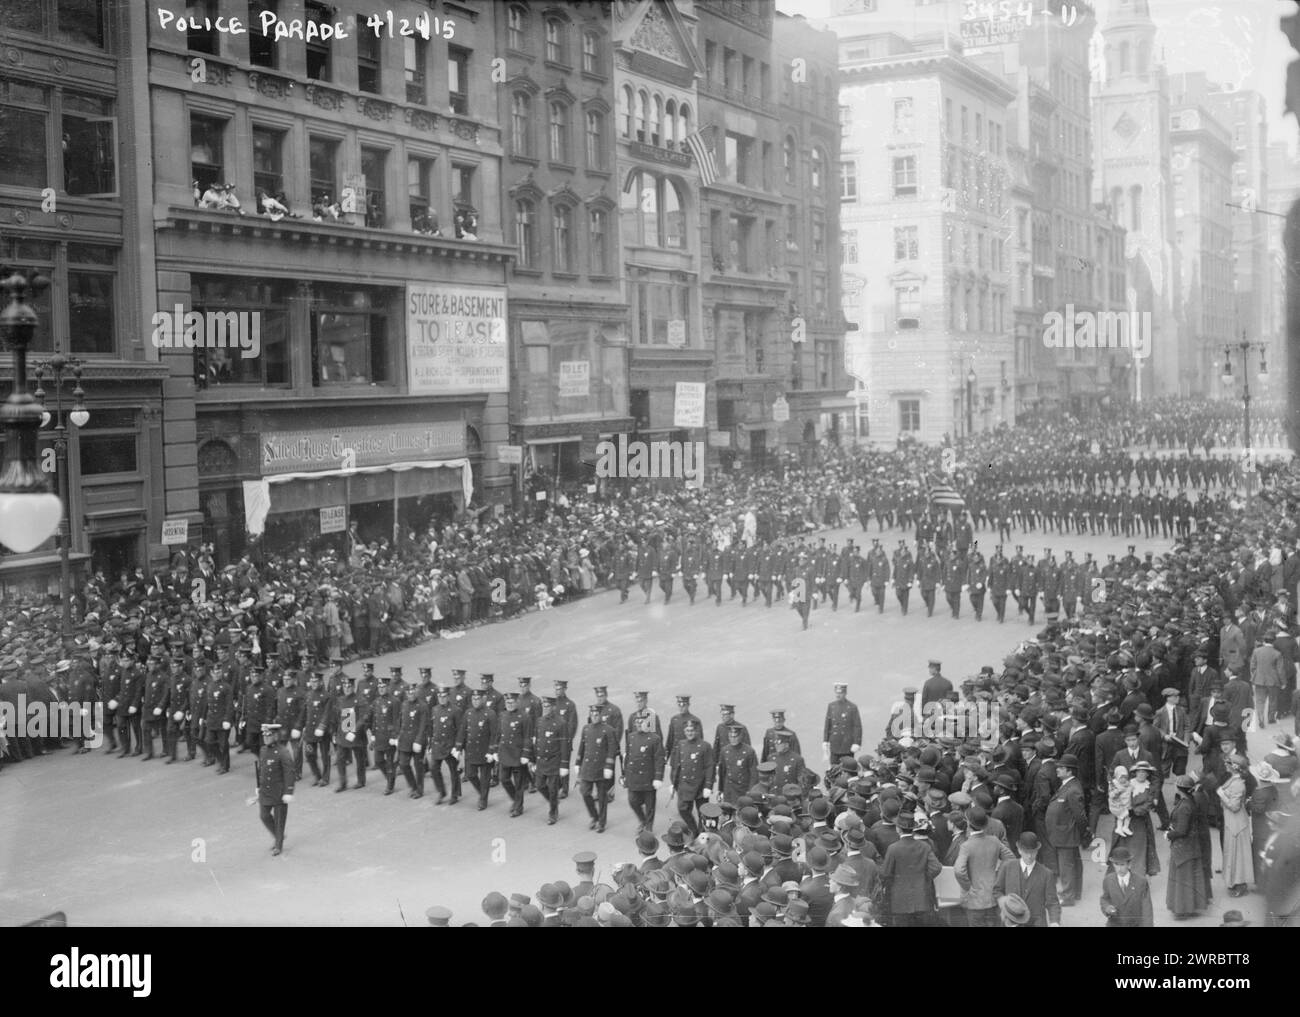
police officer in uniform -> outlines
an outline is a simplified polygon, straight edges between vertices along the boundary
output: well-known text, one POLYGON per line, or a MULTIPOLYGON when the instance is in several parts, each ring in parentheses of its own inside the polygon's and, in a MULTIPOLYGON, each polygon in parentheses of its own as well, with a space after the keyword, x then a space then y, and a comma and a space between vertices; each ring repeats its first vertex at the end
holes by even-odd
POLYGON ((1006 600, 1010 581, 1010 564, 1003 554, 1003 544, 997 544, 993 555, 988 561, 988 591, 993 603, 999 623, 1003 623, 1005 619, 1006 600))
POLYGON ((397 771, 397 740, 400 724, 400 706, 390 692, 390 680, 386 677, 380 677, 376 683, 376 695, 371 707, 371 719, 369 732, 374 748, 375 764, 385 779, 385 796, 394 794, 397 771))
MULTIPOLYGON (((444 763, 449 773, 451 788, 450 805, 456 804, 461 799, 461 785, 458 747, 462 740, 461 712, 452 705, 451 696, 452 691, 450 685, 441 685, 438 690, 437 701, 430 713, 429 755, 432 762, 431 770, 434 784, 439 796, 436 805, 447 801, 447 787, 443 777, 444 763)), ((519 705, 522 701, 521 695, 516 701, 516 711, 525 716, 519 705)))
POLYGON ((873 538, 873 546, 867 557, 868 579, 872 591, 873 601, 878 608, 878 613, 883 613, 884 607, 885 588, 890 578, 890 565, 885 552, 880 546, 878 538, 873 538))
POLYGON ((345 674, 341 676, 341 691, 335 712, 335 729, 336 763, 339 775, 339 784, 335 793, 348 789, 347 769, 349 756, 355 760, 357 775, 356 787, 363 789, 366 785, 366 735, 370 725, 372 709, 355 691, 355 678, 345 674))
POLYGON ((935 592, 943 573, 943 566, 938 556, 929 544, 922 542, 920 546, 917 567, 918 577, 923 601, 927 609, 927 617, 932 617, 935 603, 935 592))
MULTIPOLYGON (((622 713, 618 706, 608 700, 607 686, 598 686, 593 689, 602 720, 615 733, 615 751, 616 759, 621 757, 621 751, 625 733, 622 713)), ((608 795, 610 802, 614 799, 612 780, 608 795)))
POLYGON ((665 738, 665 752, 671 756, 675 743, 683 736, 686 725, 693 722, 697 730, 702 731, 703 726, 700 720, 690 712, 691 697, 687 695, 677 695, 676 700, 678 711, 670 720, 667 734, 665 738))
POLYGON ((652 727, 655 733, 659 735, 662 741, 663 734, 662 727, 657 712, 648 706, 648 691, 636 691, 634 695, 636 706, 635 710, 629 715, 626 732, 629 741, 632 731, 638 729, 642 721, 648 717, 652 719, 652 727))
POLYGON ((834 683, 834 700, 828 704, 824 723, 823 744, 823 757, 830 763, 837 763, 845 756, 856 756, 861 747, 862 735, 862 723, 858 707, 847 699, 847 683, 834 683))
POLYGON ((474 691, 471 703, 471 708, 464 716, 461 723, 460 748, 464 755, 467 781, 478 791, 479 798, 477 808, 481 811, 486 809, 491 785, 491 770, 497 761, 498 736, 499 732, 498 715, 487 707, 484 689, 474 691))
POLYGON ((399 707, 399 720, 396 746, 400 771, 409 788, 408 797, 418 799, 424 796, 424 777, 423 754, 429 731, 428 710, 416 696, 408 698, 405 682, 395 682, 394 697, 399 707))
POLYGON ((233 691, 225 676, 225 667, 215 664, 211 670, 211 676, 205 689, 203 714, 209 758, 204 762, 205 767, 219 763, 218 775, 227 773, 230 765, 229 746, 229 733, 232 728, 234 716, 234 702, 233 691))
POLYGON ((147 761, 154 758, 154 739, 155 733, 163 740, 165 754, 166 739, 165 734, 166 712, 168 707, 170 683, 166 674, 161 667, 161 658, 152 658, 149 665, 150 669, 144 684, 142 698, 143 722, 142 727, 145 737, 144 745, 146 750, 141 761, 147 761))
POLYGON ((944 584, 945 594, 951 613, 952 618, 956 619, 960 617, 961 593, 966 582, 967 572, 964 557, 960 550, 953 548, 948 551, 944 566, 944 584))
POLYGON ((634 714, 628 732, 622 782, 628 793, 628 803, 638 820, 638 833, 653 829, 657 806, 657 792, 662 785, 666 758, 663 742, 658 730, 658 718, 652 713, 640 714, 634 714))
POLYGON ((722 750, 728 743, 729 730, 733 727, 740 728, 742 744, 749 745, 751 741, 747 727, 735 720, 735 706, 731 704, 720 704, 720 721, 715 730, 715 736, 713 743, 715 761, 720 760, 722 750))
POLYGON ((542 715, 537 725, 534 749, 535 757, 533 772, 541 793, 548 802, 548 825, 554 825, 558 818, 558 808, 561 795, 561 781, 569 776, 569 766, 572 753, 572 736, 566 720, 558 715, 556 696, 543 697, 542 715))
POLYGON ((143 699, 143 678, 134 659, 134 651, 124 645, 119 658, 119 680, 116 710, 119 740, 121 744, 120 758, 141 753, 142 732, 140 710, 143 699), (133 733, 135 738, 135 751, 131 751, 133 733))
MULTIPOLYGON (((568 728, 568 736, 571 744, 579 732, 578 714, 576 705, 567 695, 567 680, 555 679, 553 685, 556 711, 565 722, 568 728)), ((567 772, 561 781, 560 798, 567 798, 570 790, 570 778, 567 772)))
POLYGON ((895 552, 893 558, 893 575, 896 597, 900 605, 902 614, 906 616, 908 612, 910 596, 910 590, 916 578, 916 565, 904 539, 899 541, 899 547, 895 552))
POLYGON ((745 733, 742 725, 730 724, 726 730, 727 741, 716 756, 718 793, 723 801, 734 804, 757 783, 759 761, 753 748, 744 737, 745 733))
POLYGON ((986 588, 987 574, 987 565, 982 554, 978 549, 978 542, 973 542, 967 557, 967 573, 966 577, 969 599, 977 621, 981 621, 986 588))
POLYGON ((317 669, 313 671, 308 684, 308 693, 304 715, 304 739, 306 757, 314 777, 313 786, 325 787, 329 785, 331 760, 330 753, 332 728, 334 721, 334 700, 332 695, 324 689, 324 670, 317 669))
MULTIPOLYGON (((191 711, 190 689, 191 679, 184 671, 181 658, 173 657, 172 662, 172 671, 169 681, 169 700, 167 722, 165 731, 164 750, 169 765, 178 761, 177 757, 179 742, 183 732, 188 733, 189 729, 187 718, 191 711)), ((189 749, 189 758, 193 758, 193 743, 191 738, 189 749)))
POLYGON ((275 721, 276 704, 276 691, 265 682, 265 667, 257 665, 251 667, 249 674, 249 687, 243 698, 243 714, 241 722, 244 726, 244 746, 246 750, 255 754, 260 753, 262 724, 275 721))
POLYGON ((296 764, 292 752, 281 738, 281 725, 271 722, 261 726, 261 747, 255 767, 255 781, 258 792, 259 808, 261 821, 273 838, 272 856, 282 854, 288 807, 292 803, 296 773, 296 764))
POLYGON ((690 830, 692 837, 698 834, 699 828, 696 819, 696 809, 705 804, 712 795, 712 783, 714 771, 711 746, 699 738, 700 728, 698 721, 693 718, 684 725, 682 736, 675 744, 670 755, 669 763, 674 791, 678 798, 678 813, 690 830))
POLYGON ((590 828, 603 833, 606 827, 609 788, 614 776, 614 761, 618 751, 618 742, 614 732, 602 721, 600 705, 592 704, 589 708, 589 720, 581 734, 576 761, 579 771, 580 792, 590 818, 590 828))
POLYGON ((530 747, 533 737, 531 716, 518 709, 519 697, 518 693, 506 693, 504 699, 505 708, 498 716, 499 727, 498 748, 500 783, 513 804, 509 815, 513 818, 522 814, 524 800, 528 784, 528 770, 530 747))
MULTIPOLYGON (((301 780, 303 760, 302 732, 306 701, 304 694, 296 687, 297 675, 293 669, 287 669, 282 678, 282 687, 278 690, 275 714, 275 721, 280 724, 280 730, 289 736, 288 746, 295 758, 295 780, 301 780)), ((197 699, 192 696, 192 702, 197 703, 197 699)))
POLYGON ((764 734, 762 754, 760 758, 761 762, 767 762, 776 755, 778 736, 782 734, 787 735, 790 744, 795 754, 800 752, 800 744, 797 736, 785 726, 785 711, 781 709, 773 709, 770 714, 773 726, 767 729, 764 734))

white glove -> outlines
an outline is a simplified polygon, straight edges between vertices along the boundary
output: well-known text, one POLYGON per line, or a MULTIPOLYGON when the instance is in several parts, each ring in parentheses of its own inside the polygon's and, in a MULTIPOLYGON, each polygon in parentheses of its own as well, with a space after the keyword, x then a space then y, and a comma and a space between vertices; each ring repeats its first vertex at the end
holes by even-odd
POLYGON ((659 790, 662 786, 662 780, 654 780, 652 783, 653 788, 655 791, 659 790))
POLYGON ((822 742, 823 758, 828 760, 830 756, 830 747, 828 742, 822 742))
POLYGON ((325 735, 324 729, 317 727, 314 732, 316 738, 321 738, 325 735))
POLYGON ((157 717, 162 715, 162 709, 157 707, 153 709, 153 716, 157 717))
POLYGON ((345 737, 348 742, 354 742, 356 737, 354 732, 348 732, 345 737))
POLYGON ((282 803, 286 805, 291 803, 293 799, 293 794, 286 794, 282 796, 282 803))
POLYGON ((856 756, 860 750, 861 746, 857 744, 851 745, 851 753, 856 756))
POLYGON ((521 757, 521 765, 526 767, 530 767, 532 765, 529 759, 525 757, 521 757))
POLYGON ((459 760, 461 754, 461 750, 457 748, 452 748, 451 753, 452 757, 459 760))
POLYGON ((176 722, 181 722, 184 716, 182 711, 176 711, 173 715, 173 720, 176 722))
POLYGON ((705 799, 711 799, 713 794, 712 789, 708 788, 703 788, 702 794, 705 799))
POLYGON ((560 768, 559 774, 561 778, 568 777, 569 775, 569 770, 566 768, 560 768))
POLYGON ((291 729, 291 737, 294 739, 301 739, 301 731, 298 729, 291 729))
POLYGON ((389 738, 389 745, 393 747, 397 747, 397 739, 393 738, 389 738))
POLYGON ((422 752, 422 745, 419 743, 412 743, 412 749, 414 753, 418 754, 422 752))
POLYGON ((485 757, 488 762, 495 763, 497 762, 499 757, 495 754, 487 754, 485 757))
POLYGON ((614 772, 612 768, 605 768, 603 771, 603 775, 604 779, 609 780, 613 778, 614 772))
POLYGON ((222 723, 222 730, 230 730, 232 724, 228 721, 222 723))
POLYGON ((131 706, 128 710, 129 715, 134 715, 138 712, 136 706, 131 706))
POLYGON ((107 705, 110 710, 116 710, 118 707, 118 701, 115 699, 110 699, 107 705))

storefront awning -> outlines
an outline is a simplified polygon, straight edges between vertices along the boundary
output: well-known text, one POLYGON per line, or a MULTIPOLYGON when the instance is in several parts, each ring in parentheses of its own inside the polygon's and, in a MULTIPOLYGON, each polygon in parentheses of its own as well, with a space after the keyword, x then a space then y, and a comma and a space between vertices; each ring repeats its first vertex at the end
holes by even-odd
POLYGON ((529 445, 542 445, 563 444, 582 441, 581 435, 569 435, 569 436, 534 438, 528 438, 524 439, 524 444, 529 445))
POLYGON ((459 469, 461 473, 461 487, 466 505, 471 501, 473 485, 472 471, 468 457, 450 460, 410 462, 381 466, 281 474, 243 483, 246 525, 248 535, 259 535, 264 532, 266 520, 272 508, 272 487, 294 481, 327 481, 334 478, 355 477, 381 473, 402 473, 413 470, 444 469, 459 469))

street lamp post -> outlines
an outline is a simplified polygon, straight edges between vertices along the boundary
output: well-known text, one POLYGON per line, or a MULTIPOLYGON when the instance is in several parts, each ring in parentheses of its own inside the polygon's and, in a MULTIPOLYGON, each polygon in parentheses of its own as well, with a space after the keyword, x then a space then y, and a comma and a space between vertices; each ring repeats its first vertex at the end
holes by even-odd
POLYGON ((71 512, 68 467, 67 420, 79 429, 88 422, 89 414, 84 405, 84 391, 81 386, 82 361, 57 354, 48 360, 38 363, 35 368, 37 387, 34 397, 42 411, 42 425, 51 419, 44 406, 43 380, 47 372, 52 376, 55 395, 54 442, 58 480, 58 496, 63 509, 58 531, 60 551, 61 635, 64 645, 68 647, 72 638, 71 603, 73 594, 70 574, 71 512), (74 406, 65 418, 62 399, 63 381, 69 374, 74 381, 74 406))
POLYGON ((1267 344, 1260 342, 1251 342, 1246 339, 1244 331, 1242 339, 1239 343, 1224 346, 1224 367, 1222 380, 1226 386, 1230 386, 1233 380, 1232 367, 1232 352, 1234 348, 1240 351, 1242 360, 1243 440, 1243 453, 1246 458, 1246 489, 1247 499, 1251 497, 1254 471, 1250 416, 1251 392, 1249 382, 1249 369, 1248 356, 1252 349, 1258 350, 1260 355, 1259 377, 1262 381, 1269 377, 1266 359, 1267 344))

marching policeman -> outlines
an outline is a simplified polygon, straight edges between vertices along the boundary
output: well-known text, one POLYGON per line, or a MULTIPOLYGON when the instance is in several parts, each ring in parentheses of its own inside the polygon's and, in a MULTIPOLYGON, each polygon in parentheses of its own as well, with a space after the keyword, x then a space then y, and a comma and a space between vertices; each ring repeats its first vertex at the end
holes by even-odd
POLYGON ((519 693, 506 693, 504 699, 505 708, 498 716, 499 727, 498 748, 500 784, 512 801, 510 816, 514 818, 522 814, 524 800, 528 785, 528 771, 533 733, 532 716, 518 709, 519 693))
POLYGON ((906 616, 909 608, 910 590, 916 578, 916 565, 904 539, 899 541, 899 546, 893 557, 893 575, 896 598, 900 605, 902 614, 906 616))
POLYGON ((606 826, 609 787, 614 777, 614 761, 618 751, 618 742, 614 732, 603 722, 599 705, 593 703, 589 708, 589 721, 582 731, 576 761, 579 771, 580 792, 590 818, 590 828, 604 833, 606 826))
MULTIPOLYGON (((169 700, 167 722, 165 731, 164 752, 168 757, 167 764, 176 763, 179 743, 183 731, 188 734, 189 726, 186 718, 191 710, 190 690, 191 680, 184 672, 180 658, 172 658, 172 674, 169 679, 169 700)), ((194 758, 193 742, 191 737, 189 748, 189 758, 194 758)))
POLYGON ((663 735, 662 728, 657 712, 648 706, 648 691, 638 691, 633 693, 636 703, 636 708, 629 716, 627 726, 627 733, 629 740, 632 731, 639 729, 641 722, 647 718, 652 719, 652 729, 662 739, 663 735))
POLYGON ((250 686, 243 699, 243 716, 240 722, 244 724, 244 739, 243 744, 246 750, 256 754, 260 751, 262 724, 274 722, 276 707, 276 691, 265 683, 265 668, 259 665, 253 666, 249 674, 250 686))
MULTIPOLYGON (((437 701, 430 713, 429 755, 432 761, 431 771, 435 787, 439 796, 436 805, 447 801, 447 786, 444 782, 443 769, 444 764, 450 776, 451 790, 450 805, 456 804, 461 799, 461 785, 458 747, 462 740, 461 712, 451 704, 451 686, 443 685, 438 690, 437 701)), ((516 697, 516 710, 522 714, 518 707, 523 697, 516 697)))
POLYGON ((952 618, 956 619, 960 617, 961 593, 966 581, 966 567, 963 554, 955 548, 949 550, 944 565, 944 586, 946 598, 951 611, 952 618))
POLYGON ((705 804, 712 795, 712 785, 714 770, 711 745, 699 739, 700 726, 693 718, 684 725, 682 738, 676 742, 670 755, 669 763, 674 791, 678 798, 678 812, 694 836, 698 834, 699 828, 696 819, 696 809, 705 804))
POLYGON ((735 720, 735 706, 731 704, 720 704, 720 721, 715 730, 715 736, 713 743, 715 761, 720 761, 722 749, 728 744, 729 731, 733 727, 739 728, 742 744, 749 745, 751 741, 747 727, 735 720))
POLYGON ((418 799, 424 796, 424 772, 423 755, 429 732, 428 710, 416 697, 408 697, 405 682, 396 681, 393 695, 399 706, 399 720, 396 746, 400 771, 409 788, 408 797, 418 799))
POLYGON ((385 779, 385 796, 394 794, 397 771, 397 742, 400 726, 400 706, 390 691, 390 680, 386 677, 379 677, 376 682, 376 695, 371 706, 369 736, 373 743, 375 764, 385 779))
POLYGON ((323 688, 324 672, 318 669, 313 671, 308 683, 308 693, 304 714, 304 741, 306 758, 315 779, 313 786, 329 786, 331 764, 330 751, 335 702, 332 695, 323 688))
POLYGON ((470 708, 462 719, 459 747, 463 751, 467 779, 479 794, 478 811, 486 810, 491 784, 491 770, 497 759, 498 737, 499 730, 497 714, 486 706, 484 689, 474 691, 470 708))
POLYGON ((110 707, 116 710, 119 737, 122 747, 120 757, 141 754, 142 731, 140 710, 143 699, 143 678, 134 660, 134 652, 124 645, 119 660, 119 690, 115 703, 110 699, 110 707), (133 733, 135 737, 136 750, 131 751, 133 733))
POLYGON ((663 742, 658 730, 657 715, 650 713, 646 715, 635 715, 628 733, 622 781, 628 792, 628 803, 638 820, 638 833, 653 829, 657 805, 657 792, 662 784, 666 759, 663 742))
POLYGON ((982 554, 978 549, 978 542, 973 542, 967 558, 967 573, 966 578, 971 606, 977 621, 981 621, 986 588, 987 572, 987 565, 982 554))
POLYGON ((558 818, 558 808, 561 795, 561 781, 569 776, 569 766, 572 753, 572 734, 565 719, 559 716, 556 707, 556 696, 543 697, 542 715, 536 728, 534 774, 540 791, 549 804, 548 825, 554 825, 558 818))
POLYGON ((170 683, 166 673, 162 670, 160 658, 152 658, 149 664, 149 673, 144 682, 142 697, 143 724, 142 728, 145 738, 145 752, 142 761, 154 759, 154 741, 155 733, 163 740, 165 754, 165 715, 168 707, 170 683))
POLYGON ((303 749, 301 740, 306 706, 306 696, 296 686, 297 675, 293 668, 285 671, 282 679, 283 687, 278 690, 275 717, 275 721, 280 724, 280 729, 289 736, 288 745, 294 756, 296 780, 300 780, 303 760, 303 749))
POLYGON ((230 764, 229 735, 233 725, 234 713, 233 690, 226 679, 224 666, 215 665, 212 669, 210 678, 205 689, 202 717, 206 731, 206 739, 208 746, 208 758, 203 765, 208 766, 219 763, 218 775, 228 773, 230 764))
POLYGON ((743 725, 732 724, 727 727, 727 742, 716 757, 718 794, 725 801, 734 804, 757 783, 759 761, 753 748, 745 739, 743 725))
POLYGON ((261 747, 255 767, 255 781, 258 792, 259 808, 261 821, 273 838, 272 856, 282 854, 288 807, 293 798, 296 765, 292 751, 284 743, 281 736, 282 727, 276 723, 264 723, 261 729, 261 747))
POLYGON ((341 677, 342 692, 338 700, 335 713, 336 761, 339 774, 339 784, 335 793, 348 789, 347 769, 349 756, 354 759, 357 771, 357 788, 366 787, 366 735, 370 726, 372 709, 368 703, 355 693, 355 678, 344 673, 341 677))
POLYGON ((999 623, 1004 623, 1006 602, 1010 579, 1010 564, 1003 554, 1003 545, 999 544, 995 546, 994 554, 988 561, 988 591, 992 600, 999 623))
POLYGON ((771 711, 772 726, 764 732, 763 747, 760 761, 767 762, 776 754, 778 736, 784 734, 788 736, 789 743, 795 753, 800 753, 800 744, 797 736, 785 726, 785 711, 781 709, 776 709, 771 711))
POLYGON ((885 589, 890 577, 890 564, 884 549, 880 547, 879 539, 873 539, 873 546, 867 557, 868 577, 872 592, 873 600, 878 608, 878 613, 883 613, 884 607, 885 589))
POLYGON ((943 572, 942 564, 938 556, 928 543, 923 543, 919 552, 917 567, 918 577, 923 601, 927 609, 927 618, 932 616, 935 603, 935 592, 943 572))
POLYGON ((684 732, 687 725, 693 723, 698 731, 702 731, 703 727, 701 721, 690 712, 691 697, 687 695, 678 695, 676 701, 679 711, 670 719, 668 731, 665 740, 665 750, 670 756, 677 741, 684 736, 684 732))
MULTIPOLYGON (((553 685, 556 712, 565 722, 568 728, 568 736, 571 742, 579 732, 578 714, 576 705, 567 695, 567 680, 555 679, 553 685)), ((560 796, 564 799, 568 797, 570 786, 570 778, 566 772, 561 782, 560 796)))

